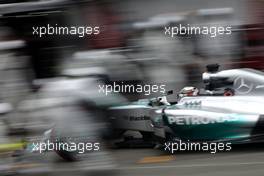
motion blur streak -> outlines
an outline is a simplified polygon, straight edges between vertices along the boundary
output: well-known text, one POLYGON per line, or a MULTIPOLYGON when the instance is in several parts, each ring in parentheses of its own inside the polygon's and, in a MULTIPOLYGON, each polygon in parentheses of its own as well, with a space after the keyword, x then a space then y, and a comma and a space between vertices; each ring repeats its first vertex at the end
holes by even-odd
MULTIPOLYGON (((156 148, 145 149, 136 142, 137 149, 116 150, 111 144, 117 140, 109 122, 108 107, 123 103, 127 103, 142 98, 151 98, 165 93, 162 86, 162 91, 143 92, 107 92, 107 96, 99 91, 99 85, 139 85, 143 87, 147 85, 164 85, 165 91, 172 90, 178 91, 185 86, 202 86, 201 75, 204 71, 205 65, 215 63, 220 63, 222 69, 246 67, 264 70, 264 1, 258 0, 151 0, 36 0, 0 0, 0 137, 0 174, 43 175, 47 174, 76 175, 89 174, 106 175, 177 175, 223 175, 227 172, 232 175, 260 175, 263 171, 263 151, 246 152, 238 156, 231 152, 212 155, 205 153, 191 153, 177 156, 177 160, 169 156, 161 157, 164 153, 156 148), (49 151, 42 153, 32 151, 32 142, 45 142, 49 140, 65 143, 100 143, 100 151, 79 153, 60 150, 49 151), (42 35, 33 35, 33 30, 47 25, 68 27, 89 26, 99 28, 95 35, 42 35), (164 28, 186 26, 192 26, 222 29, 229 29, 228 36, 222 30, 220 35, 209 35, 190 33, 182 35, 178 32, 171 37, 165 34, 164 28), (187 169, 170 167, 179 164, 183 166, 190 165, 208 165, 207 169, 192 167, 187 169), (237 165, 224 168, 222 163, 234 163, 242 161, 259 164, 237 165), (137 167, 137 163, 150 168, 130 170, 121 168, 137 167), (157 171, 156 167, 165 168, 157 171)), ((138 134, 130 131, 125 135, 128 139, 133 136, 146 138, 147 134, 138 134)), ((140 118, 129 118, 135 121, 148 120, 148 115, 140 118)), ((177 100, 175 96, 169 98, 169 102, 177 100)))

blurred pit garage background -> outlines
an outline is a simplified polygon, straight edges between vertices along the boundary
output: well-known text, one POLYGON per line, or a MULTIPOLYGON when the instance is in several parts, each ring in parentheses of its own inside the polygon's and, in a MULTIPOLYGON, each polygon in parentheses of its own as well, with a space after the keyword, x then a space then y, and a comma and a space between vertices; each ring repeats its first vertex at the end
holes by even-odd
POLYGON ((91 174, 136 175, 202 175, 225 175, 226 171, 234 175, 261 175, 263 171, 263 164, 264 155, 262 151, 255 151, 231 154, 221 154, 213 156, 209 154, 190 154, 175 156, 165 156, 160 150, 146 149, 130 149, 116 150, 110 147, 108 141, 103 140, 100 136, 108 127, 105 110, 109 106, 142 98, 150 98, 160 95, 154 93, 148 96, 138 93, 123 93, 106 96, 98 93, 98 83, 111 84, 115 82, 122 84, 166 84, 166 90, 178 91, 185 86, 203 86, 201 75, 208 64, 217 63, 221 64, 221 69, 248 67, 264 71, 264 1, 260 0, 144 0, 11 0, 0 0, 0 6, 0 119, 0 175, 30 175, 62 174, 67 175, 91 174), (81 162, 63 162, 56 154, 24 154, 22 149, 25 142, 39 140, 45 130, 52 128, 56 124, 62 129, 64 135, 83 136, 102 143, 102 151, 81 155, 81 162), (194 35, 176 36, 172 39, 164 34, 164 25, 193 24, 211 26, 232 26, 232 34, 212 38, 208 36, 194 35), (32 26, 44 26, 48 24, 63 26, 100 26, 100 35, 86 36, 82 38, 70 35, 51 35, 42 37, 32 36, 32 26), (242 160, 253 163, 248 165, 239 164, 226 170, 222 168, 227 161, 231 163, 242 160), (163 155, 159 158, 147 158, 163 155), (216 166, 209 165, 216 162, 216 166))

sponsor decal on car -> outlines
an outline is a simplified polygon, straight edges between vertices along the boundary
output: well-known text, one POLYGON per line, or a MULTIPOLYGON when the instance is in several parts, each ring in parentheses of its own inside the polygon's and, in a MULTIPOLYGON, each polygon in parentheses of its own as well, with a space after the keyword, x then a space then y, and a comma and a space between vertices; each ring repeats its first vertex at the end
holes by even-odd
POLYGON ((209 117, 195 116, 191 116, 185 115, 183 116, 168 116, 168 120, 169 124, 184 125, 192 125, 209 124, 220 123, 229 122, 233 122, 239 120, 239 117, 237 116, 231 115, 215 117, 216 118, 209 117))

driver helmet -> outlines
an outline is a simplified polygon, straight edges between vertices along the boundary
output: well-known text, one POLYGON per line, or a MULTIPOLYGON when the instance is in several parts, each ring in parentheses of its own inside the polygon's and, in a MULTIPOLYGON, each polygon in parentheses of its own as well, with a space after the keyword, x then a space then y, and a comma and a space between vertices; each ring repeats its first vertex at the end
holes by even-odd
POLYGON ((179 96, 180 98, 188 96, 197 96, 199 93, 199 89, 195 87, 189 86, 191 87, 185 87, 180 91, 179 96))

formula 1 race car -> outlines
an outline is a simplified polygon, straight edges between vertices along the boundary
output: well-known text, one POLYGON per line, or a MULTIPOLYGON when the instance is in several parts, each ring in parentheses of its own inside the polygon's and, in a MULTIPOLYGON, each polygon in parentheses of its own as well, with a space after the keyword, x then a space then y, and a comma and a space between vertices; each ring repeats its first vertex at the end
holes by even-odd
POLYGON ((229 140, 243 142, 259 141, 262 137, 262 125, 264 128, 264 111, 262 107, 264 100, 261 96, 262 85, 264 85, 264 77, 262 72, 250 69, 238 69, 218 71, 218 65, 211 65, 207 67, 207 72, 203 74, 203 79, 206 85, 205 90, 201 90, 193 87, 185 87, 177 96, 179 100, 175 103, 164 103, 153 105, 151 100, 140 100, 131 104, 122 106, 118 106, 110 108, 111 119, 113 123, 113 127, 123 132, 127 130, 139 131, 144 136, 148 137, 154 134, 155 136, 160 137, 165 140, 177 139, 188 140, 228 141, 229 140))
POLYGON ((264 75, 262 72, 251 69, 236 69, 221 71, 218 72, 218 65, 212 65, 206 68, 208 68, 207 72, 203 74, 203 79, 206 84, 206 90, 211 91, 216 91, 220 89, 228 89, 233 91, 233 96, 207 96, 209 95, 186 96, 182 97, 176 104, 157 111, 155 112, 160 115, 153 116, 152 120, 155 136, 166 141, 171 140, 202 141, 231 141, 234 143, 242 143, 263 142, 264 132, 264 111, 262 107, 264 100, 262 96, 264 86, 264 75))

